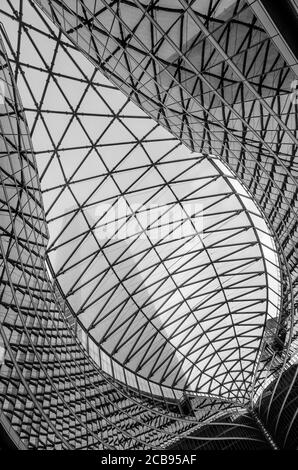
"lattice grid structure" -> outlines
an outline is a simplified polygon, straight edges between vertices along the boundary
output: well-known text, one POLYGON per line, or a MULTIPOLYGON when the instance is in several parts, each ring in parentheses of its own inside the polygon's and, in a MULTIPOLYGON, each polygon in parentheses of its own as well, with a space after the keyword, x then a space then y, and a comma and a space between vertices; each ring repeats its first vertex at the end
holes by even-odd
MULTIPOLYGON (((10 41, 5 39, 13 86, 20 90, 36 156, 45 214, 40 220, 49 231, 47 282, 54 302, 64 306, 59 321, 86 361, 88 357, 74 337, 75 332, 93 359, 93 372, 110 384, 111 392, 137 401, 138 409, 148 408, 148 428, 142 428, 142 436, 153 435, 150 442, 131 437, 130 431, 137 421, 137 410, 122 420, 128 435, 121 436, 122 429, 98 421, 94 428, 108 432, 98 441, 73 441, 73 447, 110 446, 131 448, 169 445, 204 449, 206 437, 217 437, 220 448, 235 448, 247 436, 247 446, 268 446, 252 413, 232 420, 222 410, 253 406, 258 399, 259 414, 270 428, 270 408, 279 407, 279 418, 289 408, 293 415, 284 441, 277 439, 280 447, 293 446, 297 414, 287 392, 282 403, 278 400, 279 387, 285 387, 282 371, 295 368, 296 334, 295 299, 297 284, 297 107, 293 90, 297 72, 295 60, 283 55, 261 21, 261 12, 248 1, 87 1, 30 1, 13 3, 7 0, 1 9, 10 41), (267 409, 266 395, 269 382, 275 391, 267 409), (174 433, 189 432, 179 445, 174 433), (269 321, 273 339, 266 343, 266 329, 269 321), (201 428, 199 424, 213 416, 215 423, 201 428), (203 228, 195 224, 203 213, 203 228), (64 324, 66 313, 71 329, 64 324), (55 27, 38 6, 55 22, 55 27), (220 412, 224 420, 215 422, 220 412), (199 425, 200 431, 189 430, 199 425)), ((122 413, 122 397, 114 413, 122 413)), ((270 429, 275 436, 278 431, 278 423, 270 429)), ((40 256, 45 274, 44 252, 40 256)), ((295 388, 296 373, 290 385, 295 388)))

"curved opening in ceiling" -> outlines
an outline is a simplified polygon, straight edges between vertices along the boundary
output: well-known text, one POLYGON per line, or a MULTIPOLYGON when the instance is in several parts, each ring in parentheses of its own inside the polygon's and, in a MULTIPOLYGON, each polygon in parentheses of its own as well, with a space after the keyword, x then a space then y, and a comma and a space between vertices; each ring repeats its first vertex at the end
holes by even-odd
POLYGON ((133 387, 159 394, 161 383, 164 387, 163 394, 170 394, 167 390, 207 393, 229 397, 245 395, 245 384, 249 386, 254 370, 266 320, 277 318, 279 310, 279 269, 273 240, 260 213, 248 194, 231 173, 217 158, 193 154, 181 147, 184 158, 171 157, 152 166, 147 170, 147 184, 140 189, 137 172, 134 190, 119 192, 90 209, 88 205, 81 211, 65 206, 65 212, 55 220, 60 222, 58 232, 54 233, 49 225, 52 240, 49 255, 54 273, 80 325, 78 331, 84 345, 104 370, 133 387), (115 204, 121 200, 125 209, 115 222, 115 204), (164 179, 157 184, 157 175, 163 175, 164 179))

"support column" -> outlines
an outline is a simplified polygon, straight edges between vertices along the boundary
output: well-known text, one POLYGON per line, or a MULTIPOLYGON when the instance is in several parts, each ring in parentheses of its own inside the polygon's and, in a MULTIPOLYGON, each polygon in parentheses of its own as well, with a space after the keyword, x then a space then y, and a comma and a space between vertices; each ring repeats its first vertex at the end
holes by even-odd
POLYGON ((271 435, 262 422, 260 418, 255 411, 256 410, 251 410, 251 415, 253 416, 257 423, 262 433, 266 439, 267 441, 274 450, 279 450, 279 449, 271 435))

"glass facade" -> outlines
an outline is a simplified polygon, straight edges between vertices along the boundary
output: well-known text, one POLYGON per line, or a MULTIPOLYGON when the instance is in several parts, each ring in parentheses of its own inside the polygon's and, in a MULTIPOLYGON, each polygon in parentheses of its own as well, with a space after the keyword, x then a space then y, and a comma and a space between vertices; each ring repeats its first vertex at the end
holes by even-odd
MULTIPOLYGON (((32 151, 32 144, 24 112, 1 38, 1 79, 5 86, 4 100, 1 110, 1 261, 1 347, 5 352, 0 371, 1 426, 9 432, 12 441, 21 447, 55 449, 79 449, 150 448, 154 446, 163 446, 179 433, 197 426, 197 419, 182 415, 178 408, 172 412, 147 397, 141 398, 102 373, 82 347, 67 323, 45 264, 46 250, 49 235, 47 230, 35 157, 32 151)), ((214 413, 211 399, 204 404, 205 414, 211 417, 214 413)), ((220 409, 229 409, 232 404, 220 404, 220 409)))
POLYGON ((40 448, 148 449, 259 448, 296 446, 297 415, 295 398, 297 318, 295 308, 297 290, 297 114, 295 53, 284 38, 278 41, 272 26, 273 17, 261 2, 227 0, 138 2, 28 0, 13 6, 6 0, 0 8, 3 19, 1 47, 1 164, 2 186, 1 231, 2 270, 0 368, 1 425, 17 447, 40 448))

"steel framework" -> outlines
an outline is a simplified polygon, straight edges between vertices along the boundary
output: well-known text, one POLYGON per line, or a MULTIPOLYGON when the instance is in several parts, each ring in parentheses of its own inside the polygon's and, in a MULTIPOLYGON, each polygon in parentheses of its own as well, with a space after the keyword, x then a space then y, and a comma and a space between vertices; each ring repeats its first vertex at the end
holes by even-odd
POLYGON ((262 2, 228 1, 75 1, 12 1, 7 0, 1 9, 4 25, 1 58, 1 78, 7 89, 1 111, 3 204, 3 292, 1 303, 1 335, 7 358, 1 369, 2 423, 18 445, 52 448, 67 447, 86 448, 228 448, 296 447, 297 418, 295 393, 297 369, 295 365, 296 339, 295 299, 297 289, 297 109, 295 90, 296 62, 284 39, 279 42, 265 27, 271 19, 262 2), (126 209, 112 223, 109 215, 118 203, 124 200, 126 209), (269 318, 274 323, 270 345, 265 342, 269 318), (204 212, 204 237, 194 222, 204 212), (170 215, 171 232, 156 235, 157 228, 167 227, 170 215), (146 224, 149 209, 157 214, 146 224), (263 422, 274 440, 264 433, 263 422), (27 370, 35 363, 36 373, 27 370), (66 377, 62 387, 58 377, 66 377))

